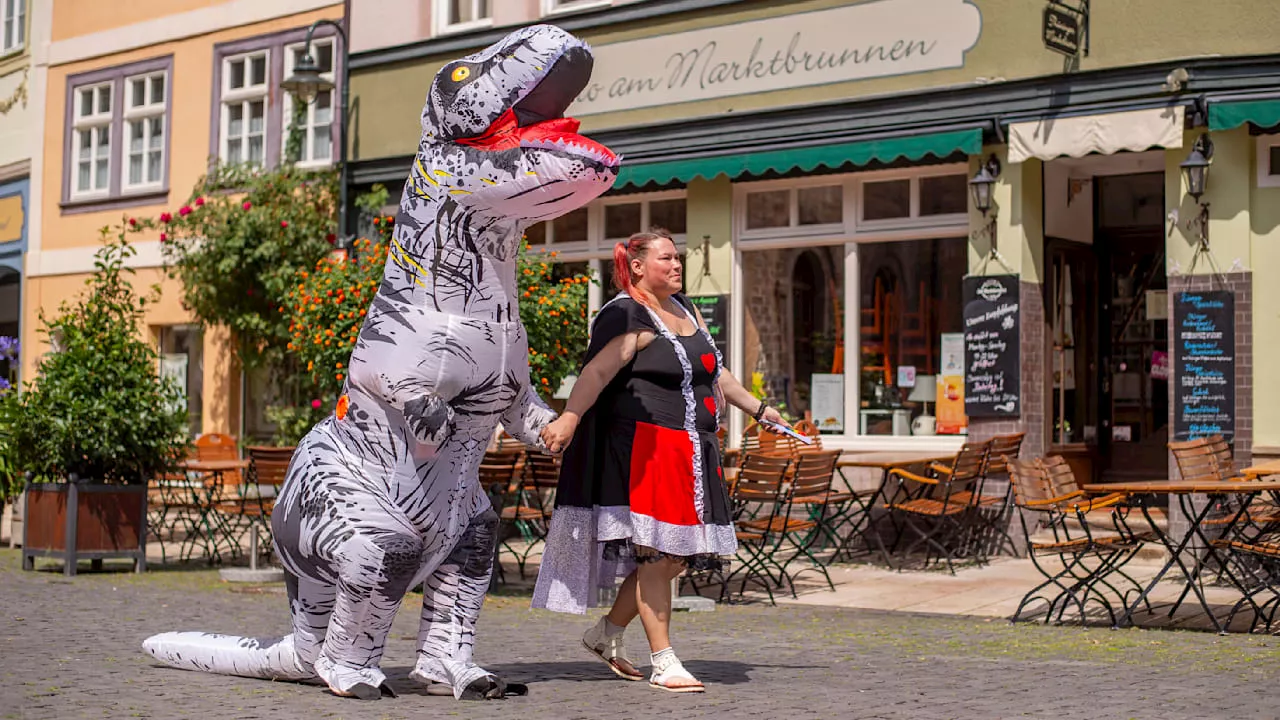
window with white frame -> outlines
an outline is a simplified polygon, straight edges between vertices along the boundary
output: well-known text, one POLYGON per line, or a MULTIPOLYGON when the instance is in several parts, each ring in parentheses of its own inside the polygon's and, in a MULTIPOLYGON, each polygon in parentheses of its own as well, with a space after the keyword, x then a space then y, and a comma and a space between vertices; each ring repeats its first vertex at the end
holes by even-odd
POLYGON ((268 93, 269 86, 267 76, 270 55, 268 49, 226 57, 223 61, 223 83, 221 99, 221 124, 222 146, 220 156, 223 161, 232 164, 246 163, 256 165, 265 165, 268 93))
POLYGON ((1259 187, 1280 187, 1280 134, 1265 134, 1257 137, 1257 183, 1259 187))
POLYGON ((165 118, 167 103, 166 72, 149 73, 125 78, 125 106, 123 114, 127 152, 127 171, 122 183, 127 191, 160 187, 163 183, 165 144, 165 118))
MULTIPOLYGON (((214 51, 216 60, 213 104, 220 114, 210 138, 209 154, 227 164, 274 165, 290 150, 297 153, 292 160, 303 167, 329 165, 337 149, 335 139, 338 132, 340 86, 318 93, 304 109, 299 109, 297 146, 290 147, 289 137, 295 122, 295 101, 291 94, 280 89, 281 84, 302 61, 307 30, 301 27, 293 30, 219 44, 214 51)), ((342 58, 333 31, 322 27, 313 35, 310 51, 325 78, 333 82, 340 82, 342 58)))
MULTIPOLYGON (((292 94, 284 93, 284 116, 286 123, 284 139, 287 147, 292 132, 299 132, 299 143, 295 160, 299 166, 322 166, 332 163, 334 145, 335 89, 320 90, 304 110, 298 110, 292 94)), ((312 42, 311 53, 325 80, 333 82, 335 40, 331 38, 312 42)), ((305 45, 300 43, 286 47, 284 77, 290 77, 305 55, 305 45)))
POLYGON ((454 32, 492 25, 492 0, 436 0, 436 9, 437 27, 443 32, 454 32))
POLYGON ((17 51, 25 46, 26 4, 27 0, 0 0, 0 34, 0 54, 17 51))
POLYGON ((75 177, 72 193, 73 198, 108 194, 110 190, 111 146, 114 83, 109 82, 78 88, 75 93, 73 144, 75 151, 75 177))
POLYGON ((170 97, 172 60, 170 56, 74 75, 67 79, 67 114, 63 174, 63 202, 78 205, 120 200, 136 201, 140 197, 167 192, 170 97))
POLYGON ((543 0, 543 6, 544 14, 551 14, 563 12, 568 12, 610 5, 612 0, 543 0))
POLYGON ((934 422, 936 411, 932 390, 943 366, 943 350, 960 329, 959 300, 962 279, 967 267, 967 166, 945 165, 734 184, 734 220, 740 253, 741 290, 736 293, 745 325, 732 332, 755 335, 760 341, 744 345, 738 366, 746 383, 758 386, 796 418, 808 417, 822 432, 851 436, 962 433, 954 423, 934 422))

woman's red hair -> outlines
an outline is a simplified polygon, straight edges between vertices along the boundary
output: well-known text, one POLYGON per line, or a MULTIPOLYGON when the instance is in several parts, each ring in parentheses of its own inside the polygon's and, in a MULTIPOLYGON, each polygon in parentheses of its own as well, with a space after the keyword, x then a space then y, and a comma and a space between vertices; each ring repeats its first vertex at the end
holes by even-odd
POLYGON ((626 242, 618 242, 614 249, 614 264, 613 281, 615 288, 626 293, 637 302, 652 307, 657 307, 656 298, 646 291, 635 287, 631 271, 631 262, 644 257, 652 243, 661 239, 669 239, 667 236, 652 232, 634 233, 626 242))

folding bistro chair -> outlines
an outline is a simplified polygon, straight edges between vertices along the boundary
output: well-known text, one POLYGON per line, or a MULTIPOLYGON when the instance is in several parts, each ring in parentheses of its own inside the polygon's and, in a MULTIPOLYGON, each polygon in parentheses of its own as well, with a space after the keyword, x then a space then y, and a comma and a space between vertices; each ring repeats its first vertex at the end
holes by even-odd
POLYGON ((295 452, 295 447, 249 446, 245 448, 249 462, 245 475, 245 482, 237 486, 235 496, 224 499, 219 505, 218 510, 230 520, 228 526, 234 534, 233 546, 239 547, 246 533, 257 530, 261 533, 259 537, 266 542, 265 552, 259 543, 259 553, 270 556, 273 546, 271 540, 271 518, 275 500, 286 477, 289 465, 295 452))
POLYGON ((794 462, 781 531, 795 547, 795 551, 783 564, 784 571, 794 561, 804 555, 813 566, 788 576, 794 594, 794 576, 809 570, 819 570, 833 592, 834 587, 826 567, 829 563, 821 560, 813 553, 814 546, 823 538, 829 539, 838 547, 838 539, 833 528, 827 523, 827 509, 833 495, 832 486, 837 461, 842 454, 840 450, 798 452, 794 462), (796 518, 794 511, 799 508, 804 514, 796 518))
POLYGON ((520 535, 521 524, 541 518, 541 511, 526 504, 522 469, 525 453, 523 449, 507 449, 486 451, 479 468, 480 485, 488 490, 495 511, 499 515, 498 541, 495 545, 494 564, 499 578, 505 583, 505 574, 498 560, 504 550, 515 557, 523 579, 523 557, 512 545, 512 536, 520 535))
POLYGON ((1045 622, 1061 622, 1068 607, 1076 607, 1081 624, 1087 620, 1087 607, 1092 602, 1102 607, 1116 627, 1117 617, 1109 598, 1119 601, 1121 609, 1128 608, 1129 592, 1141 593, 1142 587, 1122 569, 1136 554, 1150 535, 1132 532, 1127 523, 1128 507, 1122 504, 1128 497, 1120 492, 1092 499, 1080 490, 1068 464, 1060 457, 1023 461, 1005 455, 1016 507, 1031 561, 1045 580, 1027 592, 1011 619, 1017 623, 1026 608, 1036 601, 1046 603, 1045 622), (1108 578, 1112 574, 1119 574, 1133 588, 1120 592, 1108 578), (1056 567, 1045 561, 1056 557, 1056 567), (1044 591, 1052 589, 1058 591, 1051 595, 1044 591))
POLYGON ((774 577, 786 579, 785 571, 775 556, 786 526, 780 517, 784 500, 784 485, 791 460, 789 456, 773 456, 755 452, 746 454, 735 485, 734 501, 743 507, 743 518, 734 521, 738 545, 736 559, 737 566, 722 580, 721 600, 729 598, 729 583, 741 574, 740 597, 745 594, 747 582, 758 581, 767 592, 771 604, 776 604, 771 587, 774 577))
POLYGON ((992 436, 986 463, 973 495, 959 493, 954 499, 958 502, 968 502, 974 507, 972 528, 973 532, 969 541, 970 549, 983 563, 987 560, 989 546, 995 542, 992 554, 998 554, 1000 549, 1006 545, 1010 547, 1013 555, 1017 557, 1017 548, 1008 532, 1009 519, 1012 497, 1012 489, 1009 483, 1006 457, 1015 458, 1019 456, 1025 433, 992 436))
POLYGON ((890 512, 902 518, 904 530, 909 529, 918 537, 903 553, 908 556, 922 544, 926 549, 925 566, 935 553, 945 560, 949 571, 954 574, 953 560, 966 553, 966 526, 975 507, 976 490, 984 471, 991 441, 964 444, 949 465, 937 463, 930 464, 923 475, 899 468, 890 469, 889 478, 898 482, 886 505, 890 512))

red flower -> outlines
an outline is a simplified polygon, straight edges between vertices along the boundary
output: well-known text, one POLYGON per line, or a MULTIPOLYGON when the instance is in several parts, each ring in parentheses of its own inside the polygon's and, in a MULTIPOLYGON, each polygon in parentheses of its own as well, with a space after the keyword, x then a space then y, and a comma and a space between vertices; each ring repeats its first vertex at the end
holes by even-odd
POLYGON ((161 233, 159 238, 160 242, 164 243, 168 241, 168 237, 165 233, 161 233))
POLYGON ((288 228, 289 223, 287 222, 289 221, 281 221, 280 226, 281 224, 281 228, 288 228))
POLYGON ((381 218, 377 217, 373 218, 373 223, 376 227, 376 225, 380 225, 381 222, 381 218))
POLYGON ((251 202, 246 200, 241 207, 246 211, 250 210, 252 206, 251 202))
POLYGON ((172 221, 172 215, 167 212, 163 212, 159 217, 160 221, 167 224, 172 221))
POLYGON ((333 232, 326 235, 326 240, 332 245, 336 243, 336 236, 333 232))
POLYGON ((178 211, 180 216, 186 216, 192 212, 192 208, 189 206, 184 206, 178 211))
POLYGON ((198 197, 195 201, 195 205, 198 207, 203 205, 205 201, 203 197, 198 197))
POLYGON ((311 404, 313 409, 318 409, 323 405, 319 399, 314 399, 311 404))
POLYGON ((129 218, 128 222, 131 227, 136 227, 137 223, 137 222, 136 218, 129 218))

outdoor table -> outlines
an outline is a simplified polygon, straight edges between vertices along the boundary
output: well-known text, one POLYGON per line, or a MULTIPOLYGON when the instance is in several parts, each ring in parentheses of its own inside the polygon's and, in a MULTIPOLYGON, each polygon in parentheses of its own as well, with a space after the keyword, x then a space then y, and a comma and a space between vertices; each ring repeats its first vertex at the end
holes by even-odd
POLYGON ((1243 469, 1240 473, 1248 480, 1253 480, 1271 475, 1280 475, 1280 460, 1272 460, 1258 465, 1243 469))
MULTIPOLYGON (((178 464, 178 468, 182 471, 203 476, 201 485, 204 491, 199 496, 201 502, 199 522, 203 531, 198 533, 211 563, 221 560, 219 534, 225 534, 229 553, 234 557, 237 550, 224 523, 218 516, 217 505, 226 498, 222 495, 226 485, 226 475, 230 473, 242 474, 249 466, 249 461, 241 459, 207 460, 186 459, 178 464)), ((193 550, 198 539, 192 538, 193 550)))
POLYGON ((1199 558, 1192 558, 1190 570, 1182 555, 1192 546, 1193 539, 1199 538, 1207 554, 1217 561, 1233 584, 1244 592, 1242 586, 1231 573, 1224 559, 1220 557, 1204 531, 1204 523, 1214 506, 1214 502, 1206 502, 1202 508, 1197 509, 1192 501, 1194 495, 1214 496, 1239 495, 1245 499, 1224 528, 1223 536, 1229 535, 1236 524, 1245 513, 1255 497, 1262 492, 1280 492, 1280 481, 1199 481, 1171 480, 1086 484, 1082 488, 1086 493, 1095 494, 1121 493, 1141 497, 1162 494, 1177 496, 1183 512, 1190 521, 1190 530, 1175 544, 1166 532, 1162 531, 1149 513, 1149 502, 1141 502, 1140 507, 1152 531, 1169 552, 1169 559, 1142 592, 1127 609, 1120 624, 1131 624, 1133 613, 1147 598, 1156 585, 1176 563, 1187 582, 1182 593, 1169 612, 1171 618, 1189 591, 1194 592, 1201 607, 1219 633, 1226 632, 1209 606, 1200 583, 1200 574, 1203 563, 1199 558))
MULTIPOLYGON (((956 453, 941 453, 937 451, 922 451, 902 450, 898 451, 873 451, 845 455, 837 461, 836 469, 854 497, 854 502, 864 517, 861 521, 854 521, 852 530, 837 549, 833 558, 849 551, 850 542, 854 536, 861 536, 869 550, 871 546, 868 535, 872 527, 872 511, 880 497, 887 506, 889 500, 887 489, 891 470, 898 468, 904 468, 914 465, 951 461, 956 453), (866 503, 861 502, 844 472, 845 468, 870 468, 882 470, 879 484, 866 503)), ((885 563, 892 567, 888 550, 877 532, 874 537, 885 563)), ((894 523, 895 534, 900 531, 894 523)))

